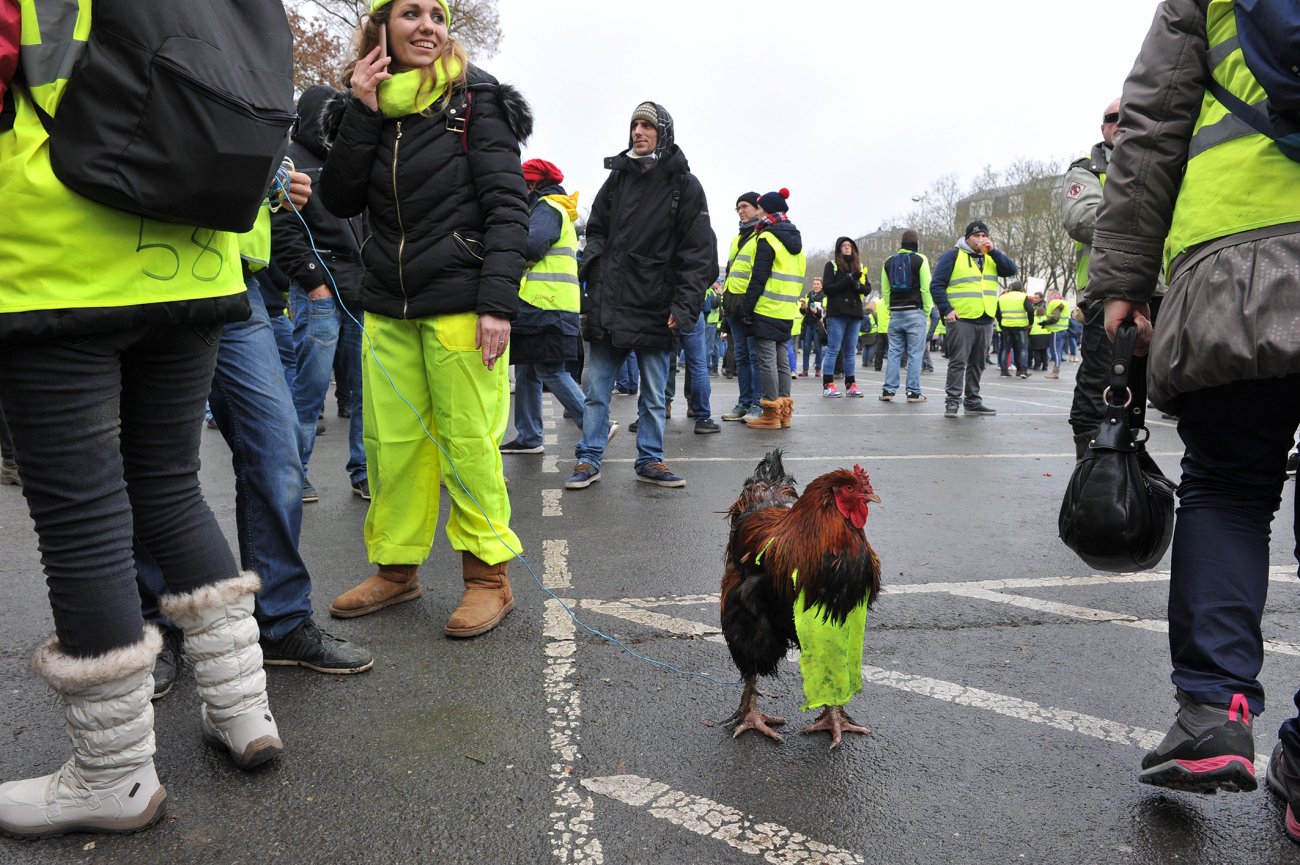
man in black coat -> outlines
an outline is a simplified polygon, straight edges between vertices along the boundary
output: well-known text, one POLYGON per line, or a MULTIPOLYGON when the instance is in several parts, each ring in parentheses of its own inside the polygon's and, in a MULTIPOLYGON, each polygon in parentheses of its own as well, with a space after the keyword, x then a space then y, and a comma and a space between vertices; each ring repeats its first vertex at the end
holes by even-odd
POLYGON ((577 465, 565 488, 582 489, 600 479, 600 465, 608 437, 610 395, 615 372, 631 350, 635 350, 642 383, 638 405, 636 479, 668 488, 686 484, 663 463, 666 379, 679 325, 692 327, 699 315, 705 289, 718 277, 717 246, 702 185, 690 172, 686 157, 674 142, 673 119, 662 105, 645 101, 632 114, 628 150, 604 162, 611 173, 597 195, 588 222, 582 277, 587 286, 589 306, 583 337, 591 343, 583 435, 576 449, 577 465))
MULTIPOLYGON (((317 418, 327 392, 337 353, 342 355, 343 384, 350 392, 349 459, 346 467, 353 492, 367 501, 370 496, 363 437, 361 355, 363 314, 360 293, 364 273, 359 251, 363 234, 360 217, 344 218, 332 215, 315 196, 298 213, 286 206, 272 215, 272 258, 291 279, 290 300, 293 312, 296 365, 291 387, 299 428, 299 449, 304 471, 304 501, 313 501, 318 497, 308 477, 308 464, 314 448, 317 418)), ((321 123, 328 103, 344 99, 341 93, 328 85, 316 85, 306 89, 298 102, 298 115, 288 153, 297 169, 318 182, 328 151, 321 123)))

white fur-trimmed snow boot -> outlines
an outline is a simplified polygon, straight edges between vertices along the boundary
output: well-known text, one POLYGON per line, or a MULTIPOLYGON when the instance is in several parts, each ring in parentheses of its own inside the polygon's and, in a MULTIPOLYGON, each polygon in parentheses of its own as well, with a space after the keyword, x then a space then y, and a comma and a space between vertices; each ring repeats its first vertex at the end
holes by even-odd
POLYGON ((227 748, 234 762, 243 769, 251 768, 278 756, 284 748, 269 706, 258 625, 253 616, 255 595, 262 587, 257 574, 247 573, 180 595, 166 595, 158 599, 162 613, 185 632, 186 653, 192 662, 198 692, 202 700, 201 721, 204 738, 227 748))
POLYGON ((166 791, 157 778, 153 760, 155 750, 152 667, 162 644, 158 629, 147 625, 143 640, 96 657, 80 658, 65 654, 53 636, 36 651, 31 668, 59 694, 64 704, 67 731, 72 741, 73 755, 55 774, 0 785, 0 833, 23 838, 43 838, 71 832, 131 833, 154 824, 165 812, 166 791))

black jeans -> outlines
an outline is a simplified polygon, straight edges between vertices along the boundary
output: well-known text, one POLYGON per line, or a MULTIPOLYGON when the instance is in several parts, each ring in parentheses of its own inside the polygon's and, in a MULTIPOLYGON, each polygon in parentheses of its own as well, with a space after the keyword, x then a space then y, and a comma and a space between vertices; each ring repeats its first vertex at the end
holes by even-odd
POLYGON ((143 622, 134 566, 133 535, 156 557, 171 591, 179 594, 238 574, 230 548, 202 495, 197 476, 204 404, 210 387, 222 324, 197 326, 139 327, 74 339, 0 347, 0 393, 23 474, 23 490, 38 535, 58 640, 63 651, 78 657, 94 656, 141 640, 143 622))

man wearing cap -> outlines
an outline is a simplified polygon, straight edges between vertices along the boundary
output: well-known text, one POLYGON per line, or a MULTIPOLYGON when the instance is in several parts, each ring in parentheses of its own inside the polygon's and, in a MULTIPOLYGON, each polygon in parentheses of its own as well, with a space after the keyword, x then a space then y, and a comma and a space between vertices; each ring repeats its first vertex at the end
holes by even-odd
POLYGON ((602 460, 609 432, 609 401, 615 372, 629 352, 635 350, 642 383, 638 403, 637 456, 633 467, 638 481, 668 487, 683 487, 686 481, 673 473, 663 461, 665 393, 670 353, 676 349, 678 326, 693 327, 699 318, 704 291, 717 277, 716 239, 711 227, 705 193, 674 140, 673 119, 662 105, 645 101, 633 111, 627 150, 604 161, 610 174, 593 202, 581 270, 590 301, 583 337, 591 344, 582 438, 576 447, 576 467, 565 488, 582 490, 600 479, 602 460))
POLYGON ((998 298, 998 278, 1015 276, 1018 268, 1011 259, 995 247, 984 222, 976 219, 968 224, 960 241, 937 261, 931 283, 931 294, 947 325, 946 343, 948 359, 944 417, 957 417, 958 405, 964 403, 966 414, 992 416, 996 410, 984 405, 980 392, 980 382, 992 334, 998 298))
MULTIPOLYGON (((528 266, 520 287, 519 316, 512 325, 510 359, 516 370, 514 423, 517 437, 499 447, 503 454, 543 454, 544 438, 541 412, 543 385, 555 395, 580 431, 583 427, 585 396, 566 366, 580 355, 580 293, 577 262, 577 193, 567 194, 561 184, 565 175, 553 163, 532 158, 521 165, 529 196, 530 222, 525 257, 528 266)), ((611 424, 610 437, 617 431, 617 424, 611 424)))
POLYGON ((888 310, 888 364, 880 400, 891 401, 899 387, 902 361, 905 353, 907 360, 907 376, 906 397, 909 404, 927 401, 921 390, 920 377, 923 364, 923 353, 933 300, 930 289, 931 275, 927 257, 919 251, 919 235, 914 229, 902 231, 899 252, 885 261, 881 273, 881 297, 878 304, 888 310), (892 273, 899 281, 898 285, 893 284, 892 273))

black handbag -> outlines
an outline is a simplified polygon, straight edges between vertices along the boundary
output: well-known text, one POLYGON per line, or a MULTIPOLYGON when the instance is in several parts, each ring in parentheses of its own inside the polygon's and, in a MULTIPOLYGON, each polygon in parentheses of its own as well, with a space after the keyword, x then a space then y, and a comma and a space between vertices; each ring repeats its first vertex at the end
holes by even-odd
POLYGON ((1058 520, 1059 536, 1089 566, 1105 572, 1130 572, 1151 569, 1163 558, 1173 536, 1175 484, 1163 475, 1146 450, 1145 389, 1141 376, 1133 376, 1136 387, 1130 387, 1137 330, 1132 322, 1120 325, 1114 345, 1109 385, 1102 395, 1106 409, 1098 432, 1072 473, 1063 499, 1058 520))

